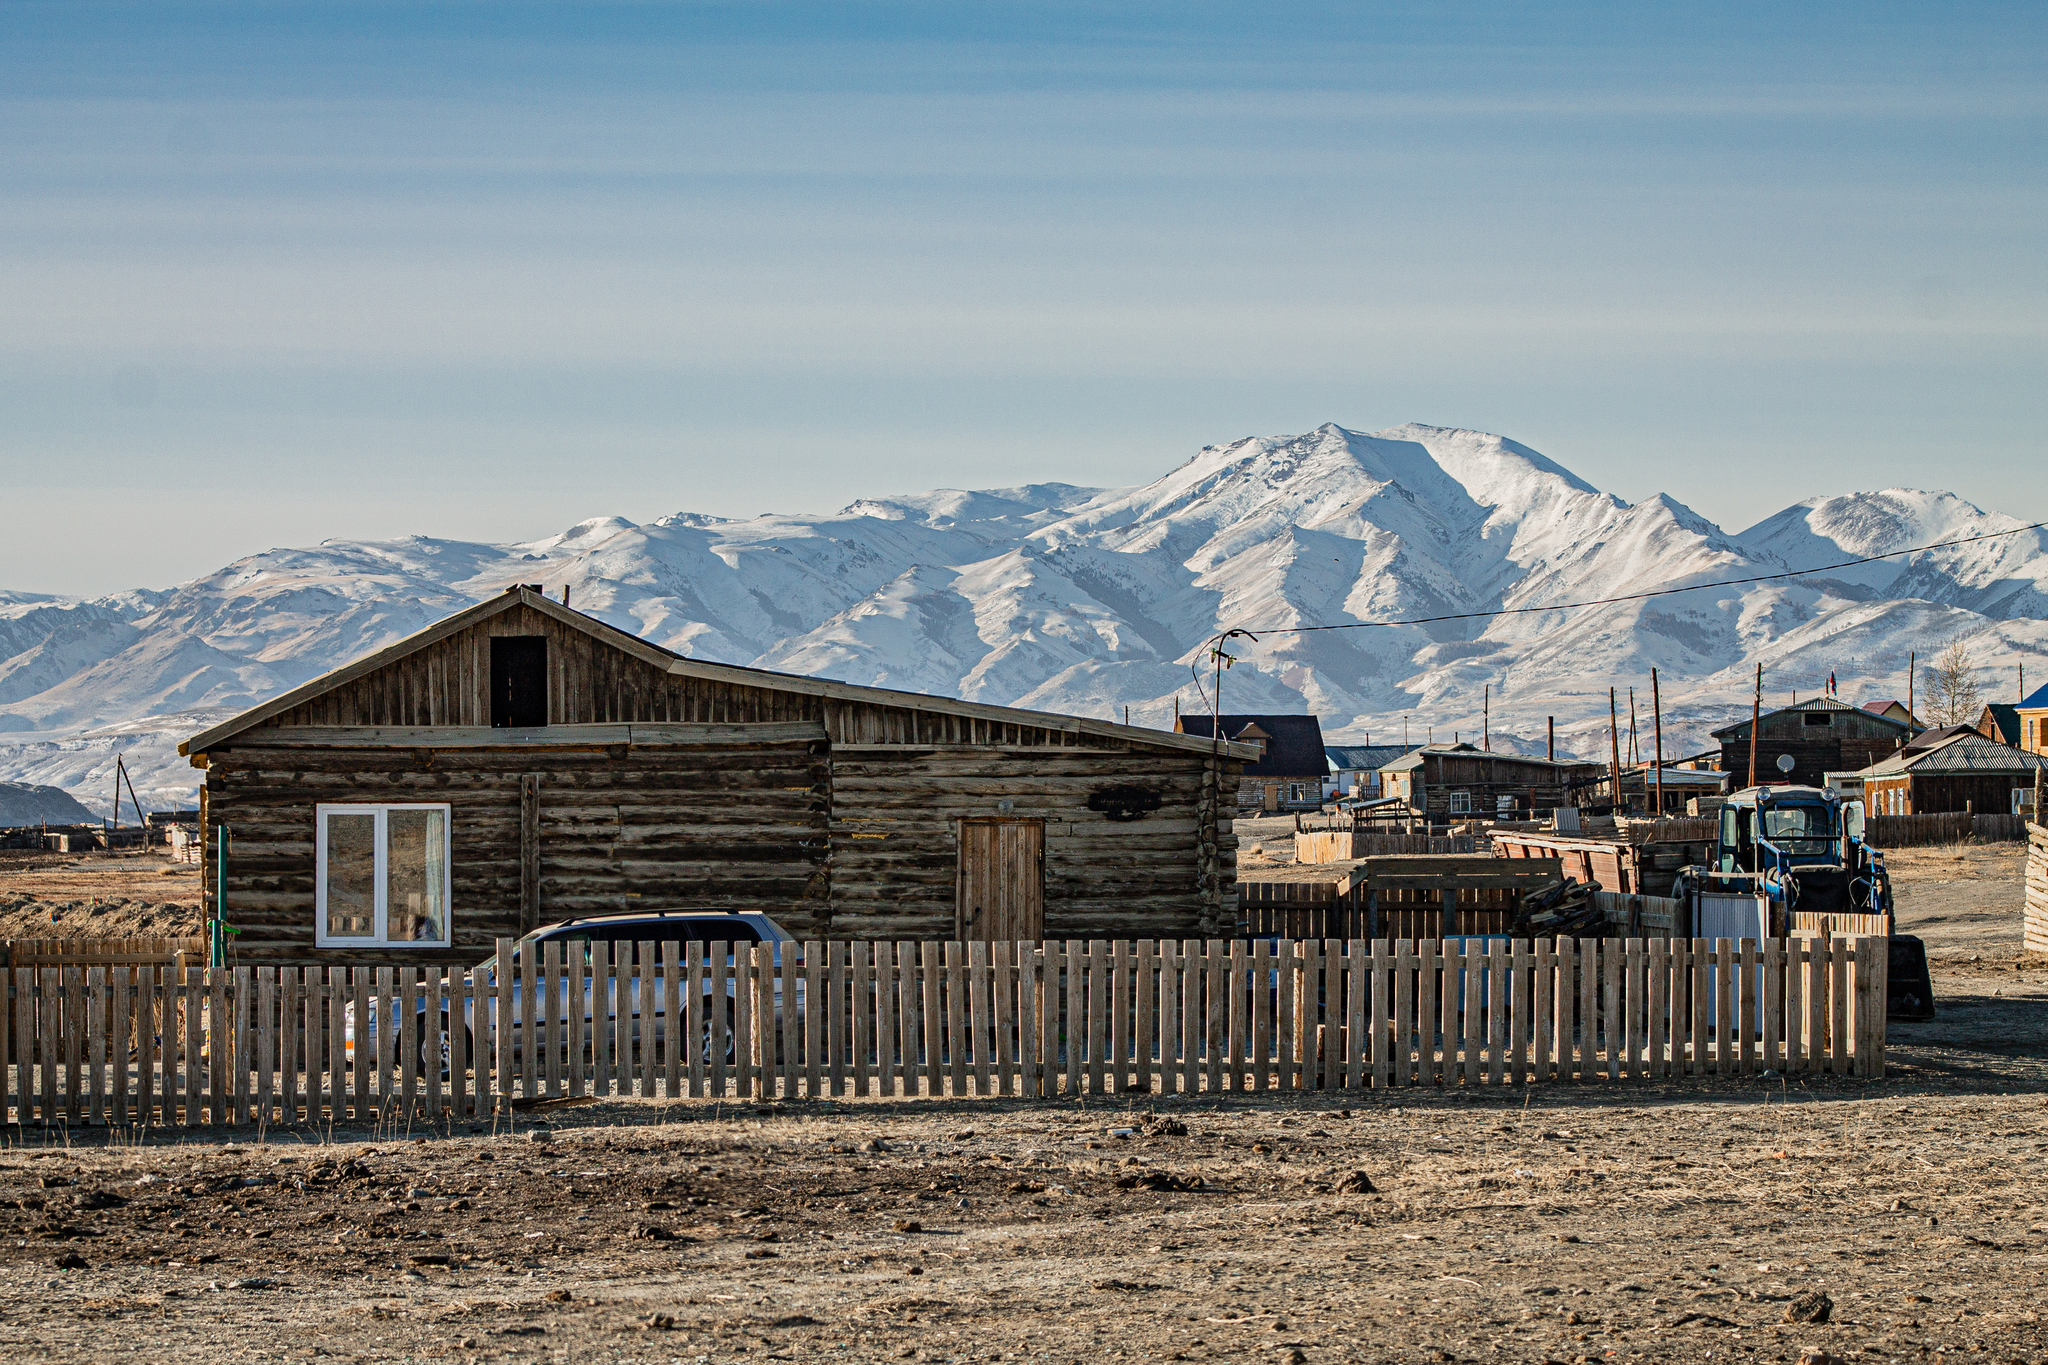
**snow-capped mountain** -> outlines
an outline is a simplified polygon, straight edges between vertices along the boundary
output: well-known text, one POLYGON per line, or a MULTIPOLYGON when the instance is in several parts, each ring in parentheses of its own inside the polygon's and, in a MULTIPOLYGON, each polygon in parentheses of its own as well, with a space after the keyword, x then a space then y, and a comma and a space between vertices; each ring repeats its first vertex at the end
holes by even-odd
POLYGON ((2048 640, 2048 554, 2038 531, 1797 579, 1572 609, 1551 605, 1793 570, 2020 526, 1945 493, 1896 490, 1810 499, 1734 535, 1661 494, 1632 505, 1597 490, 1538 452, 1496 435, 1411 424, 1365 435, 1329 424, 1307 434, 1213 445, 1151 485, 1107 491, 1053 484, 860 500, 832 515, 723 519, 684 512, 646 525, 600 516, 538 541, 498 545, 414 538, 267 551, 175 588, 80 602, 0 591, 0 777, 65 786, 95 809, 110 804, 113 755, 123 754, 147 800, 188 801, 198 775, 173 755, 177 738, 519 581, 570 592, 573 605, 686 655, 1010 704, 1170 725, 1176 704, 1206 711, 1207 641, 1223 628, 1249 628, 1223 684, 1229 710, 1315 711, 1333 738, 1477 735, 1488 691, 1493 743, 1533 751, 1554 715, 1563 747, 1605 755, 1609 686, 1636 689, 1643 748, 1649 748, 1649 669, 1662 677, 1667 755, 1705 748, 1707 731, 1746 711, 1754 664, 1765 663, 1767 700, 1815 692, 1832 672, 1847 700, 1905 694, 1907 656, 1965 637, 1991 697, 2006 698, 2015 663, 2048 640))

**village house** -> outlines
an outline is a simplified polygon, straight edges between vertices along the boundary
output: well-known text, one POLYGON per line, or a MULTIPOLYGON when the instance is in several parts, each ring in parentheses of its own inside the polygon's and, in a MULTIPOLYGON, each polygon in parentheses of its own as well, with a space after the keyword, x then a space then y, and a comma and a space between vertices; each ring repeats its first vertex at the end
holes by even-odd
POLYGON ((2022 747, 2023 725, 2016 705, 1992 703, 1985 706, 1974 727, 1978 732, 1988 738, 2016 747, 2022 747))
POLYGON ((1878 717, 1892 720, 1913 731, 1922 728, 1902 701, 1894 699, 1879 699, 1862 703, 1860 709, 1878 717))
MULTIPOLYGON (((1849 705, 1831 697, 1818 697, 1763 714, 1756 751, 1756 781, 1758 785, 1824 785, 1830 772, 1857 772, 1897 750, 1912 732, 1901 706, 1897 715, 1849 705)), ((1721 744, 1721 769, 1730 775, 1730 787, 1738 790, 1748 785, 1751 723, 1747 718, 1711 733, 1721 744)))
MULTIPOLYGON (((1258 747, 1261 756, 1244 767, 1238 795, 1239 808, 1269 812, 1320 809, 1328 767, 1319 720, 1312 715, 1221 715, 1221 732, 1231 742, 1258 747)), ((1185 713, 1176 719, 1176 733, 1205 738, 1213 734, 1212 716, 1185 713)))
POLYGON ((581 914, 664 908, 764 911, 800 938, 983 939, 1207 937, 1227 932, 1236 915, 1234 802, 1243 762, 1260 751, 1162 731, 687 659, 518 586, 190 738, 180 748, 203 770, 206 895, 225 909, 241 962, 475 963, 494 941, 581 914))
POLYGON ((2014 709, 2020 730, 2016 745, 2030 753, 2048 753, 2048 686, 2044 686, 2024 698, 2014 709))
POLYGON ((2048 767, 2048 759, 1983 736, 1972 727, 1958 726, 1925 733, 1899 751, 1862 770, 1865 810, 1878 816, 1949 813, 2009 814, 2019 810, 2021 793, 2030 805, 2037 772, 2048 767))
POLYGON ((1384 765, 1422 746, 1398 745, 1327 745, 1324 750, 1329 770, 1327 794, 1334 797, 1370 801, 1384 797, 1380 770, 1384 765))
POLYGON ((1480 750, 1467 742, 1453 745, 1427 745, 1388 762, 1381 769, 1384 792, 1435 823, 1468 818, 1528 819, 1563 806, 1582 804, 1574 797, 1605 775, 1605 765, 1480 750))

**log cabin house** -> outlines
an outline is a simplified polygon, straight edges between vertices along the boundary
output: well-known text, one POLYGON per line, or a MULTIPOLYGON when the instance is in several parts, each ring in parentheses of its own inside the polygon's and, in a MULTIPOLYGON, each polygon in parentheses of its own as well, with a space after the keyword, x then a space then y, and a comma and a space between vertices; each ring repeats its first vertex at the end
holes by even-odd
POLYGON ((179 746, 206 775, 202 792, 208 902, 225 863, 225 912, 240 962, 422 965, 480 961, 495 940, 579 915, 640 909, 698 908, 764 911, 801 938, 977 940, 1218 936, 1236 919, 1234 811, 1246 746, 1062 715, 974 703, 684 658, 520 586, 206 730, 179 746))
POLYGON ((1996 815, 2018 812, 2021 804, 2030 803, 2037 773, 2048 766, 2048 759, 1986 737, 1970 727, 1956 726, 1921 734, 1899 751, 1860 771, 1863 798, 1868 814, 1886 816, 1969 812, 1996 815))
POLYGON ((1244 765, 1237 795, 1237 807, 1248 812, 1313 811, 1323 805, 1328 768, 1319 717, 1302 715, 1211 715, 1183 714, 1175 718, 1176 733, 1208 739, 1219 725, 1228 740, 1255 747, 1258 756, 1244 765))
POLYGON ((1524 819, 1579 802, 1579 794, 1605 773, 1605 765, 1482 750, 1468 743, 1422 746, 1381 766, 1382 792, 1436 824, 1472 818, 1524 819))
MULTIPOLYGON (((1762 714, 1756 751, 1756 780, 1759 785, 1822 785, 1830 771, 1858 771, 1901 748, 1916 728, 1891 711, 1852 706, 1830 697, 1818 697, 1762 714)), ((1747 718, 1711 733, 1721 744, 1721 770, 1731 775, 1731 791, 1748 786, 1751 721, 1747 718)))

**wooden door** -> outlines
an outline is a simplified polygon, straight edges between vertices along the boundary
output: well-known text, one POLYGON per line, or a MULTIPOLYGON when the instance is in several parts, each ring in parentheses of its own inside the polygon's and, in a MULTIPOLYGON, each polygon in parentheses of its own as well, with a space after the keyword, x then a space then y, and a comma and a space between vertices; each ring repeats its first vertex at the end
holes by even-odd
POLYGON ((996 942, 1041 940, 1044 933, 1043 883, 1044 827, 1040 819, 963 819, 960 823, 956 913, 957 936, 963 940, 996 942))

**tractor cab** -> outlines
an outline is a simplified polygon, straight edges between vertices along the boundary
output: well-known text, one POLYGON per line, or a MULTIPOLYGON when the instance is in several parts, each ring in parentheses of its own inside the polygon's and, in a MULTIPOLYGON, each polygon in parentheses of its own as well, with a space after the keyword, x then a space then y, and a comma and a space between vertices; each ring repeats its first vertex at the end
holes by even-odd
POLYGON ((1711 868, 1694 870, 1696 880, 1726 891, 1744 883, 1767 894, 1776 908, 1836 913, 1887 914, 1891 911, 1889 883, 1880 852, 1865 843, 1863 803, 1843 800, 1835 790, 1802 785, 1749 788, 1731 795, 1723 805, 1711 868))

